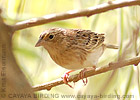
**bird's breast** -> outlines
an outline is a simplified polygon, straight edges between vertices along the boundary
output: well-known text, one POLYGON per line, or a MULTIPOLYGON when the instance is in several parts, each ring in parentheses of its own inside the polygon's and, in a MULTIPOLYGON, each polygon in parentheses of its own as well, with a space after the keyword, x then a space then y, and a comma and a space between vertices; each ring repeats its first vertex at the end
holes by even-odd
POLYGON ((93 50, 92 52, 88 52, 80 49, 74 50, 73 49, 71 50, 55 52, 49 52, 49 53, 51 57, 54 61, 56 63, 62 67, 66 68, 67 69, 74 70, 81 69, 87 67, 92 67, 96 65, 98 61, 98 60, 103 53, 104 49, 104 47, 102 46, 98 48, 93 50))
POLYGON ((62 67, 65 67, 63 68, 74 70, 83 68, 83 64, 86 59, 87 54, 84 50, 75 49, 71 49, 62 51, 57 50, 57 52, 53 51, 54 50, 48 51, 51 57, 54 61, 56 63, 62 67))

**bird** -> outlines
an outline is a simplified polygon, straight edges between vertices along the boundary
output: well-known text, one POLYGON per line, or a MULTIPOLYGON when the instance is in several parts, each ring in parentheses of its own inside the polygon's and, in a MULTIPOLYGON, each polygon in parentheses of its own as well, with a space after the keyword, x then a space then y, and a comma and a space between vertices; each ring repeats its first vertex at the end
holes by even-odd
POLYGON ((37 43, 36 43, 35 47, 43 46, 48 52, 50 56, 56 64, 60 65, 60 66, 69 70, 64 76, 63 79, 64 83, 69 85, 71 87, 68 83, 68 79, 69 73, 75 70, 83 69, 81 70, 82 74, 79 76, 83 77, 83 74, 86 68, 91 67, 95 69, 99 59, 103 53, 106 47, 107 48, 117 49, 119 47, 112 45, 106 45, 104 42, 105 38, 104 33, 99 34, 91 31, 92 30, 74 29, 56 28, 51 28, 42 32, 37 43))

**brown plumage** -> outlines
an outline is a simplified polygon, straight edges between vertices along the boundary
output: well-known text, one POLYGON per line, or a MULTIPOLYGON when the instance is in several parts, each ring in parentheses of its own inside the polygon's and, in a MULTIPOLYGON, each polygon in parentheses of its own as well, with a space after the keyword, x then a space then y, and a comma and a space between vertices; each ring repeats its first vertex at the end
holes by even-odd
POLYGON ((82 68, 95 66, 97 64, 98 60, 103 53, 104 49, 105 49, 106 45, 103 44, 104 40, 104 34, 98 34, 89 30, 73 29, 54 28, 51 28, 41 33, 39 40, 36 45, 36 47, 39 46, 43 46, 48 52, 53 60, 59 65, 65 68, 70 69, 80 69, 82 68))

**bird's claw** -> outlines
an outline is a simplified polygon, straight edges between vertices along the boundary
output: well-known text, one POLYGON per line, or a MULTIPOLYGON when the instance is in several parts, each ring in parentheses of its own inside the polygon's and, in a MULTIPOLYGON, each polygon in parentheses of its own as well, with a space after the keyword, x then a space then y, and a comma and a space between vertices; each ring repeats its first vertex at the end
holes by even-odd
POLYGON ((70 87, 73 88, 73 86, 69 84, 68 85, 69 79, 69 73, 73 72, 71 71, 73 70, 67 72, 63 75, 62 79, 63 77, 63 82, 70 87))

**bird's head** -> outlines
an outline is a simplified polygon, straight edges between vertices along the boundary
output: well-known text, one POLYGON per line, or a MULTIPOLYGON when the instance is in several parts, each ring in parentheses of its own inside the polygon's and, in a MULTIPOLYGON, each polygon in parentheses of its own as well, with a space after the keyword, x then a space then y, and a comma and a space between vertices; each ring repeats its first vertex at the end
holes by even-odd
POLYGON ((40 36, 38 41, 35 46, 36 47, 42 46, 48 50, 48 49, 52 49, 55 48, 55 50, 58 46, 58 48, 62 46, 63 45, 62 42, 64 38, 64 35, 66 30, 61 28, 53 28, 46 30, 42 32, 40 36))

